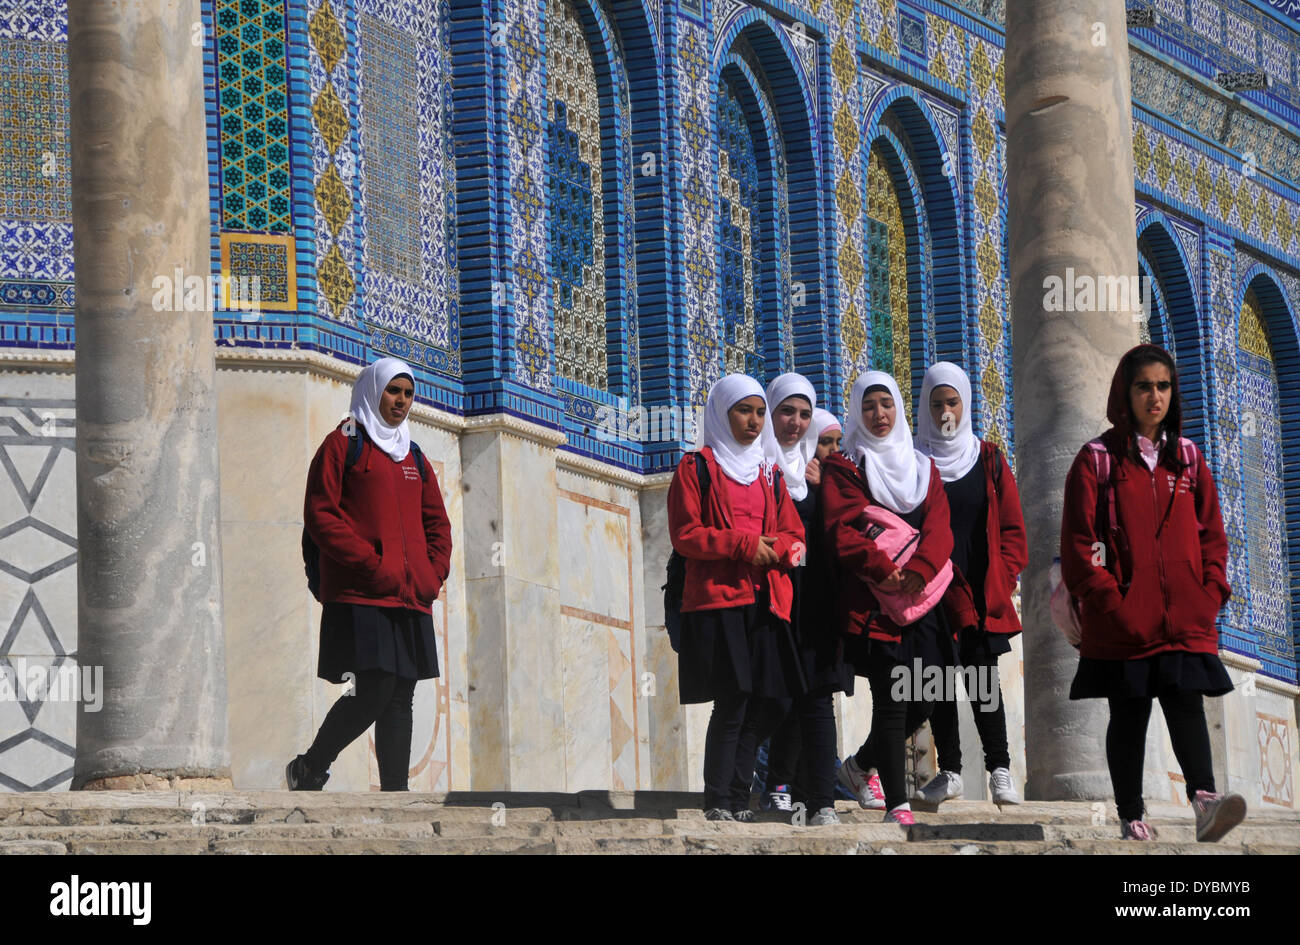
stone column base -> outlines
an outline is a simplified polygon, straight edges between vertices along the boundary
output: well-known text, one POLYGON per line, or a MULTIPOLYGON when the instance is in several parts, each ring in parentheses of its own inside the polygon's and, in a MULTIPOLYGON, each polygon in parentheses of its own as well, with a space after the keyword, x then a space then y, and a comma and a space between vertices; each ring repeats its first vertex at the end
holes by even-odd
POLYGON ((168 772, 143 772, 136 774, 115 776, 92 779, 80 785, 74 785, 73 790, 90 791, 174 791, 197 792, 234 791, 233 782, 229 776, 207 777, 194 777, 168 772))

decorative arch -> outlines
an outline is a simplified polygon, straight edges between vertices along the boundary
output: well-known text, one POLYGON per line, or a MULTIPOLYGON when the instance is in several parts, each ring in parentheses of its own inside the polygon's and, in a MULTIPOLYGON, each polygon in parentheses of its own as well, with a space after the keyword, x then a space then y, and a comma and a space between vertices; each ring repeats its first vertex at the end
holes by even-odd
POLYGON ((765 12, 751 8, 733 20, 721 35, 711 73, 715 100, 724 72, 743 75, 756 103, 765 99, 773 150, 784 163, 784 195, 777 200, 776 213, 785 222, 778 228, 786 233, 780 264, 785 267, 782 303, 786 310, 773 325, 774 331, 764 342, 768 371, 780 364, 781 370, 800 370, 825 392, 833 374, 824 357, 826 331, 824 230, 822 219, 821 154, 816 93, 808 87, 796 65, 799 54, 778 24, 765 12))
POLYGON ((1264 674, 1297 683, 1297 650, 1300 645, 1300 585, 1300 488, 1288 482, 1283 471, 1300 464, 1300 423, 1293 419, 1300 404, 1300 392, 1295 384, 1281 385, 1281 379, 1295 377, 1300 370, 1300 325, 1280 281, 1268 266, 1258 263, 1246 270, 1238 284, 1233 325, 1236 360, 1236 399, 1242 413, 1239 420, 1245 530, 1249 565, 1241 570, 1250 577, 1247 598, 1250 622, 1264 674))
POLYGON ((1185 402, 1184 433, 1202 444, 1207 440, 1205 409, 1206 398, 1204 358, 1208 349, 1201 341, 1210 337, 1208 324, 1203 322, 1198 295, 1191 273, 1197 271, 1188 258, 1182 243, 1173 232, 1173 225, 1161 211, 1153 209, 1144 214, 1137 227, 1139 258, 1147 261, 1155 286, 1164 320, 1160 325, 1163 341, 1157 342, 1171 351, 1177 361, 1181 392, 1185 402))
POLYGON ((768 372, 774 340, 786 318, 784 267, 780 266, 781 248, 786 238, 776 209, 784 182, 778 130, 774 126, 765 98, 751 70, 741 61, 732 57, 719 75, 716 97, 718 144, 717 262, 719 271, 718 290, 725 372, 745 373, 761 380, 768 372))
POLYGON ((925 210, 924 219, 932 234, 944 234, 943 240, 927 241, 928 259, 924 259, 924 279, 917 279, 918 290, 923 287, 922 310, 930 336, 927 340, 927 359, 946 360, 961 364, 969 364, 969 346, 966 336, 967 301, 964 287, 963 228, 959 187, 959 153, 951 152, 944 142, 943 130, 932 106, 918 90, 901 84, 889 90, 877 100, 866 119, 864 139, 874 143, 889 115, 905 130, 910 172, 917 201, 925 210))
POLYGON ((1139 249, 1138 256, 1139 274, 1144 291, 1149 293, 1150 310, 1146 319, 1139 324, 1139 339, 1142 343, 1155 344, 1168 350, 1177 362, 1177 355, 1168 326, 1167 305, 1156 270, 1145 254, 1139 249))
POLYGON ((555 372, 562 381, 611 395, 625 394, 630 385, 629 329, 636 324, 636 261, 632 243, 621 231, 621 221, 635 217, 634 194, 624 184, 630 177, 631 153, 629 104, 624 60, 618 36, 597 0, 548 0, 545 23, 548 58, 545 128, 548 139, 547 194, 549 209, 548 266, 552 285, 551 306, 555 344, 555 372))
POLYGON ((911 405, 916 389, 915 361, 913 343, 922 306, 917 304, 918 286, 923 270, 919 262, 923 246, 920 219, 924 211, 900 141, 885 128, 869 147, 865 197, 867 240, 867 274, 870 317, 870 368, 891 372, 902 389, 906 384, 905 413, 911 423, 911 405))

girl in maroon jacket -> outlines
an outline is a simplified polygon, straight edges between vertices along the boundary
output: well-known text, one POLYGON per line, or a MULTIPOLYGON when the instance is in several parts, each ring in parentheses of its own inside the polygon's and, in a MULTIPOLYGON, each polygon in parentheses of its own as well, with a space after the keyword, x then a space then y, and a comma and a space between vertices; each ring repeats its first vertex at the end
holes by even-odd
MULTIPOLYGON (((712 820, 733 820, 737 802, 732 796, 732 783, 738 772, 754 773, 754 743, 744 752, 739 738, 750 698, 784 699, 803 694, 805 686, 789 624, 793 594, 789 572, 800 560, 805 536, 802 523, 783 482, 777 483, 759 440, 768 413, 763 388, 752 378, 734 373, 720 380, 711 388, 704 413, 699 447, 710 475, 706 501, 702 502, 695 453, 687 453, 677 467, 668 495, 669 532, 673 548, 686 559, 679 661, 680 703, 714 702, 704 749, 705 815, 712 820)), ((746 780, 743 810, 748 813, 748 784, 746 780)))
POLYGON ((1159 699, 1196 816, 1198 841, 1216 841, 1245 817, 1245 801, 1237 794, 1215 794, 1210 743, 1201 696, 1224 695, 1234 687, 1218 657, 1217 614, 1232 592, 1226 578, 1227 543, 1211 470, 1191 441, 1181 439, 1181 407, 1176 368, 1169 353, 1154 345, 1140 345, 1126 353, 1115 372, 1107 407, 1111 428, 1080 451, 1067 477, 1061 532, 1061 573, 1071 595, 1081 603, 1081 656, 1069 698, 1108 698, 1110 711, 1105 747, 1124 838, 1152 840, 1155 832, 1143 819, 1142 781, 1145 735, 1153 698, 1159 699))
POLYGON ((412 445, 406 417, 414 397, 413 371, 398 359, 383 358, 363 370, 354 385, 349 419, 325 439, 309 469, 304 510, 305 528, 320 549, 320 596, 323 606, 317 676, 335 684, 351 679, 355 688, 340 698, 327 715, 311 747, 288 764, 285 775, 290 790, 322 790, 330 766, 344 748, 374 724, 376 752, 382 790, 407 790, 415 681, 439 676, 431 609, 449 572, 451 532, 437 480, 430 465, 412 445), (353 432, 361 438, 361 452, 349 469, 346 461, 353 432))
MULTIPOLYGON (((936 606, 914 622, 901 628, 882 613, 868 579, 887 591, 921 592, 949 559, 953 549, 948 504, 941 479, 931 459, 915 450, 907 423, 901 415, 903 401, 893 377, 883 372, 868 372, 857 378, 850 401, 842 454, 828 455, 822 470, 822 498, 828 546, 839 562, 838 623, 848 638, 846 653, 859 675, 867 676, 872 695, 872 730, 862 747, 840 765, 839 780, 866 809, 887 809, 886 819, 901 824, 914 823, 905 785, 905 739, 925 721, 933 707, 915 678, 915 659, 925 668, 946 668, 955 662, 951 632, 943 606, 936 606), (884 506, 920 532, 916 549, 902 569, 865 534, 858 520, 867 504, 884 506)), ((974 607, 968 607, 957 626, 970 622, 974 607)))
MULTIPOLYGON (((974 436, 969 410, 972 389, 966 372, 951 362, 937 362, 928 369, 921 390, 916 447, 935 461, 949 504, 954 546, 951 560, 970 585, 980 624, 960 633, 958 656, 962 667, 976 667, 979 685, 969 693, 989 775, 989 795, 996 805, 1021 803, 1011 775, 1005 715, 998 676, 998 657, 1011 651, 1010 639, 1022 629, 1011 599, 1019 575, 1028 561, 1026 534, 1016 483, 1007 461, 995 446, 974 436)), ((962 795, 960 738, 955 700, 937 703, 930 720, 941 772, 917 792, 918 798, 934 804, 962 795)))

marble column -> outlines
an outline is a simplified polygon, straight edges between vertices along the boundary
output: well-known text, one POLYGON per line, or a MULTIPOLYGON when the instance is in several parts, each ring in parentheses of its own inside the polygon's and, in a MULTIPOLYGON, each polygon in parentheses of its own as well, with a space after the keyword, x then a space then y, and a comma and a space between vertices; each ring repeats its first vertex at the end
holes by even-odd
POLYGON ((469 724, 473 791, 561 791, 566 789, 563 665, 559 633, 561 608, 555 449, 563 440, 563 435, 505 414, 470 419, 460 442, 463 497, 469 724))
POLYGON ((230 786, 219 533, 213 326, 207 284, 212 270, 202 66, 204 50, 199 0, 70 0, 68 6, 71 168, 76 284, 77 503, 79 556, 78 653, 82 667, 102 667, 105 696, 100 712, 79 705, 73 788, 217 788, 230 786))
POLYGON ((1128 43, 1123 0, 1007 0, 1005 64, 1009 264, 1019 485, 1030 545, 1030 564, 1022 578, 1025 660, 1027 797, 1038 799, 1101 798, 1111 793, 1104 748, 1107 711, 1104 700, 1070 702, 1067 695, 1078 656, 1050 622, 1048 570, 1058 552, 1064 478, 1080 446, 1107 426, 1104 417, 1110 379, 1121 355, 1139 340, 1138 299, 1120 298, 1113 279, 1137 276, 1128 43), (1063 281, 1059 298, 1050 297, 1056 279, 1063 281), (1083 292, 1084 280, 1092 280, 1092 301, 1083 292))

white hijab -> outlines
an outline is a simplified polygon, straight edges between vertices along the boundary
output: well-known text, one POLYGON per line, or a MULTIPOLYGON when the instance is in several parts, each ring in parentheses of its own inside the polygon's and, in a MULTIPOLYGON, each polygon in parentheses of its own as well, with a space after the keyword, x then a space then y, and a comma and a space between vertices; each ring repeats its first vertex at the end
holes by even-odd
POLYGON ((812 439, 813 451, 811 455, 815 455, 818 440, 830 429, 843 429, 840 420, 829 412, 821 408, 815 408, 812 423, 809 429, 809 435, 812 439))
POLYGON ((894 378, 885 372, 871 371, 861 374, 855 383, 848 407, 847 427, 843 441, 843 452, 851 461, 864 467, 871 496, 876 502, 897 513, 904 514, 913 510, 923 502, 928 492, 931 469, 930 459, 914 449, 901 395, 894 378), (897 409, 896 423, 884 438, 875 436, 863 425, 861 407, 866 391, 872 386, 884 386, 893 398, 897 409))
POLYGON ((766 397, 770 410, 761 435, 765 460, 781 467, 788 492, 796 500, 803 500, 808 492, 805 474, 809 460, 815 455, 816 439, 814 434, 811 453, 807 447, 811 426, 804 436, 788 447, 781 446, 774 431, 775 412, 783 401, 796 395, 807 400, 810 408, 816 408, 816 393, 810 382, 798 373, 785 373, 777 377, 767 386, 766 397))
POLYGON ((950 362, 936 362, 927 371, 923 381, 918 412, 918 428, 915 445, 921 452, 933 458, 943 481, 952 482, 964 477, 979 460, 981 444, 979 439, 973 434, 971 420, 971 387, 969 377, 963 369, 950 362), (933 391, 938 385, 954 388, 962 400, 962 418, 951 435, 933 423, 930 408, 930 399, 933 391))
POLYGON ((396 427, 390 425, 379 415, 379 406, 382 394, 392 379, 401 374, 409 375, 414 383, 414 372, 407 364, 397 359, 385 357, 367 366, 361 373, 354 384, 349 415, 362 425, 372 442, 396 462, 403 462, 410 449, 411 439, 408 424, 405 419, 396 427))
POLYGON ((761 436, 748 446, 741 445, 732 435, 728 412, 738 402, 752 396, 765 397, 763 388, 756 380, 744 374, 730 374, 717 381, 710 389, 696 446, 697 450, 707 446, 712 449, 715 459, 728 476, 742 485, 749 485, 757 478, 764 461, 764 454, 761 436))

